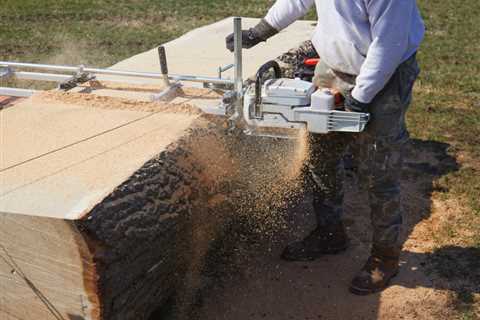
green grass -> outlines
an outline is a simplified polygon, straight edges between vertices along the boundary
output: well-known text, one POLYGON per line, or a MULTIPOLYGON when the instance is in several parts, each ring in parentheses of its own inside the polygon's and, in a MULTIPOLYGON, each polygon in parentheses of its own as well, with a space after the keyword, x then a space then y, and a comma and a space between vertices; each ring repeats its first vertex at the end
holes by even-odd
MULTIPOLYGON (((438 188, 448 191, 440 196, 445 201, 459 201, 461 208, 459 215, 446 221, 440 231, 432 236, 439 250, 453 244, 470 249, 463 250, 461 257, 454 253, 448 251, 434 259, 430 260, 437 274, 446 279, 458 280, 465 277, 474 289, 480 285, 477 278, 469 279, 477 274, 480 244, 480 57, 480 43, 477 38, 480 31, 478 20, 480 13, 480 2, 476 0, 454 0, 450 1, 428 0, 419 1, 427 28, 426 38, 418 55, 422 69, 422 73, 415 89, 415 100, 408 115, 409 128, 413 137, 444 142, 451 145, 450 151, 461 165, 459 169, 440 178, 436 183, 438 188), (449 274, 454 271, 463 275, 449 274)), ((455 305, 461 319, 478 319, 480 307, 477 300, 472 300, 471 291, 467 289, 465 293, 457 295, 455 305)))
POLYGON ((233 15, 260 16, 268 7, 268 1, 234 1, 218 0, 214 1, 160 0, 115 1, 103 0, 60 0, 56 1, 48 0, 39 1, 33 0, 3 0, 0 9, 0 55, 2 59, 13 59, 33 61, 59 60, 63 63, 82 63, 106 66, 131 55, 151 48, 174 38, 196 27, 233 15))
MULTIPOLYGON (((103 67, 172 39, 194 28, 234 15, 262 17, 273 1, 245 0, 137 0, 131 1, 113 0, 3 0, 0 9, 0 60, 11 60, 73 64, 81 63, 103 67)), ((459 170, 446 175, 436 182, 438 189, 447 190, 440 195, 446 200, 454 199, 462 204, 462 215, 446 223, 444 231, 434 237, 439 247, 454 240, 472 248, 480 248, 480 59, 480 0, 418 0, 427 28, 426 38, 418 55, 422 73, 415 89, 415 100, 408 115, 409 128, 414 138, 444 142, 451 145, 450 151, 461 165, 459 170), (468 237, 457 231, 461 229, 470 231, 468 237)), ((464 312, 464 319, 472 319, 471 310, 464 312)), ((314 18, 316 14, 312 10, 306 18, 314 18)))
POLYGON ((478 20, 480 13, 480 2, 475 0, 431 1, 419 1, 427 28, 426 39, 419 53, 419 59, 422 69, 422 73, 415 89, 415 101, 409 114, 409 128, 414 137, 445 142, 452 146, 451 151, 458 159, 461 165, 460 169, 443 177, 438 181, 438 185, 448 191, 445 197, 459 200, 464 206, 463 215, 445 225, 445 236, 437 240, 439 246, 453 239, 457 240, 463 236, 454 231, 460 227, 471 230, 475 236, 462 239, 464 244, 480 248, 480 184, 480 54, 480 43, 477 38, 480 31, 478 20))

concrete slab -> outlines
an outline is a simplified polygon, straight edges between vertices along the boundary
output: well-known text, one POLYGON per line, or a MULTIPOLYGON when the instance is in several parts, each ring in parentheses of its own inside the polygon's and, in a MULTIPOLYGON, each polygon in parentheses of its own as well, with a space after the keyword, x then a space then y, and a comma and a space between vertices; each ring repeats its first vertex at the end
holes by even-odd
MULTIPOLYGON (((233 31, 233 18, 230 17, 215 23, 194 30, 176 39, 165 44, 169 69, 169 73, 176 74, 199 75, 217 77, 218 66, 223 66, 233 63, 233 54, 225 48, 225 37, 233 31)), ((243 50, 243 64, 245 77, 254 75, 259 67, 267 61, 275 58, 304 41, 310 39, 315 27, 313 21, 297 21, 266 42, 260 44, 249 50, 243 50)), ((149 51, 139 54, 118 63, 111 67, 113 69, 152 72, 159 72, 160 68, 157 49, 155 48, 149 51)), ((243 29, 254 26, 260 19, 242 18, 243 29)), ((233 78, 233 70, 225 71, 225 77, 233 78)), ((146 79, 139 81, 145 83, 154 83, 158 80, 146 79)))

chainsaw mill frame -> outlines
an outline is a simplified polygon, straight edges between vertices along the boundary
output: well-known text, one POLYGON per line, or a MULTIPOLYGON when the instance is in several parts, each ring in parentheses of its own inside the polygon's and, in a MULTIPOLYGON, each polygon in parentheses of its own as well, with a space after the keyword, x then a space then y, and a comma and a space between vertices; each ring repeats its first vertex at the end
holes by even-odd
MULTIPOLYGON (((241 97, 243 92, 242 64, 242 23, 240 17, 234 17, 234 62, 218 69, 218 77, 168 74, 167 62, 165 49, 162 45, 158 48, 161 73, 128 71, 87 67, 83 65, 75 66, 42 64, 0 61, 0 80, 15 79, 55 82, 60 85, 67 82, 76 83, 81 83, 80 79, 94 80, 97 75, 104 75, 163 80, 168 87, 161 92, 152 96, 152 100, 156 100, 160 99, 164 96, 172 89, 181 85, 179 81, 203 83, 204 87, 234 90, 236 97, 241 97), (234 67, 234 80, 222 78, 222 73, 234 67), (26 70, 38 70, 35 72, 22 70, 26 70), (63 72, 61 73, 48 73, 50 72, 63 72)), ((36 93, 38 90, 20 88, 4 87, 0 87, 0 96, 28 97, 36 93)), ((133 82, 123 78, 121 82, 126 83, 133 82)))

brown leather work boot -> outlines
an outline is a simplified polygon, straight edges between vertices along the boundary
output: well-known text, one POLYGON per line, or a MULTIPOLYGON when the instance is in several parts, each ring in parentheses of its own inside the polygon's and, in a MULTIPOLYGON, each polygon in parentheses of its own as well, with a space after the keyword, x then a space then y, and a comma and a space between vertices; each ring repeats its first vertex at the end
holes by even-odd
POLYGON ((348 242, 343 223, 339 223, 334 225, 323 227, 318 227, 309 234, 305 239, 289 244, 284 250, 281 256, 282 259, 290 261, 311 261, 325 254, 335 254, 340 252, 346 250, 348 242))
POLYGON ((399 268, 399 258, 400 250, 397 248, 374 248, 372 250, 371 255, 362 269, 357 274, 352 281, 349 289, 351 293, 358 295, 367 295, 381 291, 387 287, 390 280, 398 274, 399 268))

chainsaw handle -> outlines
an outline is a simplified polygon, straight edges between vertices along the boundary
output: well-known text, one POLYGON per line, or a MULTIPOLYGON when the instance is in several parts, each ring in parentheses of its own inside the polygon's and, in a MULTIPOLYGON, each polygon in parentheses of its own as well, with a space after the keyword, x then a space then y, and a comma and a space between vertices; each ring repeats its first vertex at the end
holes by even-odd
POLYGON ((303 63, 306 66, 315 66, 319 63, 320 59, 318 58, 307 58, 309 59, 305 59, 303 63))
POLYGON ((263 75, 269 71, 271 69, 273 69, 275 78, 280 78, 281 76, 281 69, 279 65, 276 61, 272 60, 271 60, 262 65, 258 70, 256 74, 255 83, 255 108, 254 106, 255 117, 260 117, 259 112, 260 114, 259 106, 261 103, 261 88, 263 83, 262 82, 263 75))

